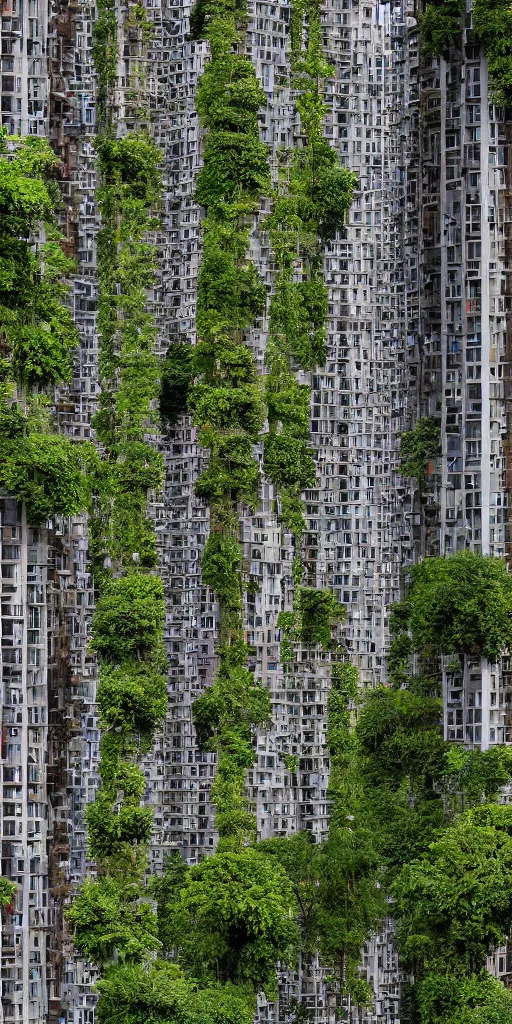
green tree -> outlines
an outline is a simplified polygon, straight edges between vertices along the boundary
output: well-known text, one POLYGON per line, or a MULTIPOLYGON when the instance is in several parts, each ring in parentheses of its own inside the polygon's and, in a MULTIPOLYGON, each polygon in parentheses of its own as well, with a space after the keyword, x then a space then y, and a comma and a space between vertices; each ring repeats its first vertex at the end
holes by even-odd
POLYGON ((319 928, 318 920, 319 906, 319 883, 322 860, 322 848, 320 844, 316 844, 312 835, 306 831, 301 831, 287 838, 275 838, 258 843, 258 850, 270 857, 274 857, 282 866, 293 886, 297 907, 303 948, 310 951, 316 950, 319 928))
POLYGON ((420 19, 420 40, 425 54, 441 56, 445 55, 448 51, 451 43, 460 36, 462 28, 462 20, 465 10, 464 0, 437 0, 426 5, 425 10, 420 19))
POLYGON ((492 826, 478 823, 471 814, 462 816, 433 843, 423 857, 406 865, 396 881, 394 889, 399 917, 399 937, 405 963, 414 967, 420 980, 428 969, 455 969, 459 972, 478 971, 484 967, 486 955, 502 941, 512 925, 512 837, 505 831, 492 826))
POLYGON ((442 717, 442 700, 434 696, 412 693, 407 690, 392 690, 383 686, 367 694, 357 722, 357 736, 366 760, 367 769, 378 783, 386 781, 391 788, 399 787, 404 778, 408 779, 410 793, 414 793, 418 783, 428 789, 432 788, 433 781, 441 778, 445 768, 446 745, 443 739, 440 724, 442 717))
POLYGON ((174 916, 176 906, 179 902, 180 892, 184 884, 188 869, 186 863, 178 852, 174 852, 167 857, 162 875, 152 875, 149 882, 149 890, 157 905, 158 935, 163 947, 163 952, 167 954, 172 952, 175 940, 174 916))
POLYGON ((338 1006, 347 992, 352 992, 354 1001, 366 1002, 369 993, 365 991, 361 998, 358 972, 362 948, 372 931, 376 931, 387 913, 387 905, 378 875, 380 860, 374 836, 364 821, 364 808, 354 807, 354 814, 348 815, 345 824, 331 827, 328 838, 323 847, 320 881, 318 918, 319 928, 318 946, 323 963, 333 968, 337 982, 338 1006))
POLYGON ((131 660, 118 665, 102 664, 100 668, 100 680, 97 693, 98 707, 101 719, 101 727, 106 730, 122 730, 150 736, 166 714, 167 706, 166 677, 151 664, 131 660))
POLYGON ((187 411, 189 392, 193 377, 193 349, 189 343, 178 341, 170 345, 164 358, 161 371, 160 412, 162 420, 172 425, 176 423, 179 416, 187 411))
POLYGON ((415 1005, 416 1019, 422 1024, 508 1024, 512 1010, 512 994, 506 990, 502 984, 486 972, 458 977, 451 972, 444 974, 432 973, 419 985, 415 1005))
POLYGON ((252 984, 255 990, 274 991, 276 962, 289 963, 298 942, 297 926, 293 918, 294 900, 292 886, 280 864, 250 847, 238 853, 230 852, 218 854, 191 868, 180 891, 178 906, 174 900, 170 906, 174 914, 175 946, 179 960, 194 977, 207 979, 216 976, 219 980, 252 984))
POLYGON ((409 634, 414 650, 472 654, 485 657, 494 662, 498 660, 504 650, 512 646, 512 576, 508 573, 505 559, 486 556, 467 550, 450 557, 428 558, 408 569, 409 580, 405 601, 393 607, 394 615, 391 625, 396 635, 409 634))
POLYGON ((137 884, 126 884, 112 877, 105 877, 98 880, 86 879, 71 907, 65 913, 72 926, 75 946, 89 960, 101 966, 110 962, 116 957, 119 962, 143 962, 151 952, 159 948, 157 919, 150 901, 146 899, 137 884))

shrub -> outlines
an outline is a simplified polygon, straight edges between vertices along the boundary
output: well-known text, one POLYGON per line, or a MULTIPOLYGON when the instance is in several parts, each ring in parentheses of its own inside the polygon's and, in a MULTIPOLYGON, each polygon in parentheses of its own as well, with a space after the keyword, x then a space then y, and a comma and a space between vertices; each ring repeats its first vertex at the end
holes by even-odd
POLYGON ((460 34, 462 27, 462 20, 465 10, 464 0, 438 0, 433 3, 428 3, 423 14, 420 19, 420 38, 422 46, 426 54, 441 56, 446 54, 453 39, 460 34))
POLYGON ((267 148, 258 138, 234 132, 220 131, 207 136, 204 148, 204 165, 197 176, 196 193, 196 201, 203 206, 216 208, 226 203, 232 203, 240 195, 256 200, 261 195, 268 193, 270 185, 267 148))
POLYGON ((310 450, 306 441, 283 434, 273 434, 267 434, 264 440, 264 466, 266 474, 278 485, 296 485, 300 490, 316 485, 316 475, 315 464, 310 450))
POLYGON ((243 266, 235 260, 233 252, 226 249, 210 235, 206 235, 203 258, 199 272, 198 283, 198 304, 197 329, 201 333, 214 323, 225 325, 232 329, 241 330, 249 326, 264 310, 266 298, 266 288, 259 278, 254 264, 248 261, 243 266))
POLYGON ((164 471, 162 455, 151 446, 143 442, 132 441, 119 445, 117 449, 117 460, 113 467, 113 473, 115 485, 123 490, 130 492, 143 491, 150 489, 160 490, 162 486, 164 471))
POLYGON ((161 154, 154 142, 144 133, 131 132, 122 138, 114 138, 107 134, 97 136, 95 144, 99 157, 99 170, 107 186, 118 184, 127 186, 131 194, 149 204, 159 197, 161 185, 161 175, 159 169, 161 154))
MULTIPOLYGON (((345 167, 334 165, 330 167, 325 167, 319 170, 314 179, 314 197, 315 213, 318 220, 319 235, 324 239, 334 239, 337 230, 345 224, 346 216, 352 202, 354 189, 357 184, 357 175, 345 167)), ((324 317, 327 311, 325 307, 324 317)))
POLYGON ((331 624, 345 617, 345 609, 329 591, 301 588, 299 595, 299 606, 301 619, 300 638, 304 644, 322 644, 326 650, 330 647, 331 639, 331 624))
POLYGON ((196 496, 204 498, 211 504, 228 495, 232 502, 242 501, 253 506, 256 502, 259 477, 259 466, 253 455, 253 441, 241 433, 226 437, 221 435, 216 441, 215 448, 212 453, 209 467, 200 476, 195 486, 196 496))
POLYGON ((300 437, 307 437, 309 433, 310 409, 310 390, 308 385, 299 383, 291 374, 279 374, 271 373, 267 381, 266 390, 269 423, 272 426, 280 422, 288 435, 300 437))
POLYGON ((131 1024, 200 1024, 252 1024, 255 1011, 255 999, 253 993, 237 986, 228 985, 199 988, 195 981, 184 976, 178 965, 162 960, 158 960, 146 965, 131 964, 112 967, 96 985, 101 997, 96 1012, 98 1024, 110 1024, 118 1018, 131 1024))
POLYGON ((193 718, 198 744, 204 749, 217 749, 218 742, 224 746, 226 730, 232 728, 239 729, 250 744, 252 726, 267 724, 271 718, 271 707, 269 693, 265 688, 255 682, 253 675, 244 667, 221 664, 217 677, 213 685, 207 688, 202 696, 196 699, 193 704, 193 718))
POLYGON ((419 419, 412 430, 401 434, 401 459, 399 471, 402 475, 412 477, 421 482, 424 478, 428 466, 428 462, 439 453, 440 439, 440 429, 436 422, 433 418, 424 417, 419 419))
POLYGON ((206 544, 202 561, 202 571, 203 581, 214 590, 220 604, 227 609, 239 609, 241 602, 241 568, 242 552, 239 542, 225 534, 216 532, 210 535, 206 544))
POLYGON ((151 734, 164 717, 167 709, 166 677, 149 664, 129 661, 115 667, 106 664, 101 666, 97 697, 102 729, 119 729, 144 734, 151 734))
POLYGON ((4 877, 0 877, 0 908, 11 905, 14 901, 17 887, 15 883, 4 877))
POLYGON ((17 501, 25 502, 28 522, 35 526, 55 515, 70 516, 79 514, 88 505, 89 489, 86 471, 95 455, 91 445, 75 443, 66 437, 43 434, 33 434, 29 436, 19 436, 12 438, 3 438, 0 442, 0 483, 17 501))
POLYGON ((113 959, 115 953, 118 962, 143 962, 151 951, 157 950, 160 944, 157 938, 157 918, 150 903, 141 899, 139 886, 125 884, 111 877, 104 877, 96 881, 87 878, 72 905, 65 913, 72 926, 76 948, 90 961, 102 965, 113 959))
POLYGON ((126 802, 114 809, 109 798, 101 791, 94 803, 89 804, 86 810, 86 820, 90 858, 99 860, 110 857, 121 851, 124 845, 136 845, 147 844, 150 840, 153 815, 153 809, 149 807, 139 807, 126 802))
POLYGON ((142 799, 146 785, 146 779, 144 773, 135 762, 123 761, 116 756, 109 756, 110 752, 102 739, 101 748, 102 757, 99 768, 99 772, 103 785, 102 794, 111 794, 114 800, 121 791, 128 800, 138 801, 142 799))
POLYGON ((206 427, 211 426, 224 430, 232 429, 238 427, 249 432, 253 435, 257 435, 263 421, 263 407, 261 389, 260 384, 252 383, 240 387, 226 386, 215 386, 205 380, 193 386, 190 397, 196 423, 200 426, 206 427))
POLYGON ((473 20, 475 36, 484 46, 487 58, 494 102, 509 106, 512 100, 512 16, 508 3, 504 0, 474 0, 473 7, 473 20))
POLYGON ((92 631, 91 649, 109 661, 124 661, 130 657, 144 657, 157 650, 160 644, 165 615, 163 588, 161 580, 153 576, 132 573, 123 577, 111 580, 105 593, 99 598, 93 620, 92 631))
POLYGON ((483 968, 489 951, 499 945, 512 926, 512 839, 506 832, 488 825, 478 825, 471 814, 461 815, 452 827, 447 828, 442 836, 431 844, 423 857, 406 865, 395 883, 395 895, 400 918, 399 937, 405 965, 419 958, 425 967, 444 961, 447 966, 456 964, 459 973, 466 973, 483 968))
POLYGON ((228 53, 207 64, 204 72, 199 81, 196 96, 196 107, 202 122, 211 129, 230 132, 257 133, 258 127, 257 112, 266 105, 266 96, 256 77, 252 62, 243 54, 228 53))

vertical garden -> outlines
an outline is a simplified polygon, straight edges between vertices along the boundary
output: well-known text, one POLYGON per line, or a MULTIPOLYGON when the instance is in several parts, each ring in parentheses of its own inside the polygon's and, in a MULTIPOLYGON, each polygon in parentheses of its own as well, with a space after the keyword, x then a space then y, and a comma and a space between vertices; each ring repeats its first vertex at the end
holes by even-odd
MULTIPOLYGON (((278 970, 321 962, 335 1019, 360 1022, 374 995, 361 970, 361 948, 392 916, 402 965, 401 1024, 505 1024, 512 1020, 512 996, 487 972, 487 957, 512 932, 512 809, 499 798, 512 779, 511 749, 469 750, 443 741, 440 677, 444 657, 460 668, 467 657, 497 662, 512 646, 512 579, 503 561, 468 552, 411 566, 404 578, 404 598, 392 610, 387 685, 365 693, 334 632, 345 612, 329 590, 312 587, 303 555, 306 528, 304 492, 316 484, 316 453, 310 433, 310 373, 326 362, 328 295, 324 277, 325 253, 344 225, 357 182, 325 137, 324 82, 335 75, 323 52, 319 0, 293 0, 290 12, 289 82, 300 127, 290 150, 279 150, 274 178, 258 122, 267 100, 247 51, 247 13, 242 0, 197 0, 191 16, 191 37, 208 42, 209 54, 195 96, 204 142, 195 198, 203 213, 195 344, 174 343, 162 361, 157 356, 157 329, 148 298, 157 278, 163 155, 152 140, 148 110, 138 107, 139 130, 127 130, 116 87, 127 34, 146 45, 152 29, 140 3, 126 8, 101 0, 94 32, 94 59, 98 85, 97 206, 102 224, 97 237, 100 400, 94 420, 95 446, 57 434, 51 412, 54 389, 71 378, 71 356, 78 339, 66 301, 72 267, 56 226, 58 164, 49 146, 40 138, 2 140, 0 152, 0 485, 22 505, 28 525, 87 511, 96 600, 90 643, 99 663, 98 704, 101 731, 99 788, 86 813, 88 855, 94 866, 67 913, 77 950, 99 970, 97 1024, 252 1024, 259 996, 276 999, 278 970), (204 455, 195 493, 209 509, 209 533, 202 559, 202 578, 219 607, 215 680, 192 705, 197 746, 217 756, 211 794, 219 843, 214 853, 192 868, 174 853, 158 877, 148 871, 152 821, 142 764, 166 715, 165 600, 150 502, 163 486, 164 465, 156 443, 162 420, 173 423, 183 412, 190 416, 204 455), (293 603, 278 616, 281 663, 291 687, 303 649, 317 648, 331 663, 326 739, 330 762, 328 835, 316 844, 308 831, 259 843, 245 776, 255 763, 255 734, 272 724, 270 694, 249 669, 247 598, 256 588, 243 557, 242 526, 258 508, 263 481, 271 481, 279 523, 292 544, 293 603), (275 273, 268 291, 249 255, 256 232, 269 240, 275 273), (252 341, 265 316, 268 324, 264 369, 256 363, 252 341), (270 214, 261 215, 261 199, 270 200, 270 214)), ((474 37, 484 45, 499 102, 510 96, 510 10, 501 0, 474 1, 474 37)), ((440 449, 437 422, 424 417, 402 439, 402 472, 422 489, 426 467, 440 449)), ((442 56, 461 29, 463 10, 459 1, 427 3, 420 27, 426 51, 442 56)), ((122 87, 137 99, 145 89, 141 69, 122 87)), ((286 1024, 307 1020, 307 1011, 293 1004, 285 1009, 286 1024)), ((11 905, 16 887, 0 878, 0 903, 11 905)), ((294 773, 301 765, 301 751, 286 764, 294 773)))

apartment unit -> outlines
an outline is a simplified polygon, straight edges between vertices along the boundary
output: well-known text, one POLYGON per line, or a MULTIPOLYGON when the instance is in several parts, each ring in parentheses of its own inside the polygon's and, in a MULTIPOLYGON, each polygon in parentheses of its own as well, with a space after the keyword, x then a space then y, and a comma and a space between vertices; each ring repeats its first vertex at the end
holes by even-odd
MULTIPOLYGON (((322 10, 324 49, 336 73, 326 83, 326 137, 360 181, 345 228, 325 251, 324 270, 329 294, 326 366, 303 377, 312 389, 311 429, 318 471, 318 485, 305 493, 307 524, 303 551, 308 587, 330 587, 348 611, 343 634, 363 687, 385 681, 389 609, 400 596, 401 568, 428 554, 449 554, 469 545, 486 554, 509 555, 508 495, 510 463, 507 435, 510 346, 508 310, 510 126, 492 99, 484 56, 471 40, 471 14, 451 61, 421 59, 414 0, 326 0, 322 10), (432 461, 423 491, 397 473, 401 434, 422 416, 433 416, 441 427, 442 455, 432 461)), ((20 883, 16 904, 3 915, 1 949, 3 1022, 10 1024, 94 1024, 93 974, 74 954, 63 923, 62 909, 88 868, 82 812, 95 793, 99 735, 95 710, 96 665, 86 646, 94 593, 87 563, 87 522, 79 518, 33 530, 9 496, 2 496, 2 794, 1 813, 2 871, 20 883)), ((3 0, 1 122, 9 134, 47 135, 62 161, 62 226, 78 268, 70 297, 81 338, 72 385, 55 396, 55 412, 64 433, 88 439, 98 391, 95 165, 96 82, 92 57, 94 10, 93 3, 3 0)), ((190 704, 214 680, 218 606, 201 579, 201 555, 209 532, 208 509, 193 489, 206 457, 186 416, 153 440, 165 456, 164 492, 153 506, 166 599, 169 711, 152 755, 146 758, 147 800, 155 807, 152 866, 159 871, 169 851, 178 849, 191 865, 216 847, 210 794, 215 756, 197 750, 190 704)), ((277 617, 293 600, 292 537, 281 526, 273 484, 262 482, 259 509, 243 521, 244 558, 259 593, 247 595, 244 616, 254 656, 251 668, 272 694, 273 727, 257 736, 257 759, 246 780, 262 839, 308 828, 318 840, 327 833, 329 761, 325 744, 329 656, 307 647, 296 649, 292 685, 280 662, 277 617), (287 769, 285 755, 300 758, 297 773, 287 769)), ((189 40, 190 2, 149 0, 143 5, 155 31, 144 40, 127 23, 125 6, 117 7, 120 38, 115 95, 120 130, 145 124, 162 150, 164 182, 157 285, 148 297, 159 329, 158 352, 181 339, 195 340, 197 277, 201 254, 201 211, 194 201, 195 178, 201 163, 201 135, 194 94, 208 54, 207 43, 189 40)), ((275 181, 278 149, 300 143, 300 126, 289 81, 289 2, 248 0, 247 47, 268 100, 260 122, 275 181)), ((446 738, 483 747, 512 740, 510 660, 499 665, 451 659, 443 666, 446 738)), ((399 973, 391 923, 362 953, 377 998, 365 1024, 398 1024, 399 1020, 399 973)), ((281 1021, 292 1000, 299 1000, 317 1024, 332 1020, 321 969, 314 961, 281 978, 279 1001, 260 1005, 261 1024, 281 1021)), ((264 198, 251 237, 251 256, 270 294, 276 270, 264 222, 270 202, 264 198)), ((250 343, 262 370, 269 321, 263 317, 251 331, 250 343)), ((493 969, 507 975, 507 951, 499 951, 493 969)))

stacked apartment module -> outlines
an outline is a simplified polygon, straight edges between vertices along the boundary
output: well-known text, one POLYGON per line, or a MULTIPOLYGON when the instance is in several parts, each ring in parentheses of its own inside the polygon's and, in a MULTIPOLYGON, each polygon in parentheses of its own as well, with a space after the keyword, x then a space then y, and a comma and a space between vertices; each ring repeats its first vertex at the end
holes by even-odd
MULTIPOLYGON (((306 527, 303 543, 306 586, 331 589, 348 611, 340 634, 364 687, 386 681, 389 607, 401 596, 401 569, 426 555, 454 553, 468 546, 485 554, 510 555, 508 406, 509 373, 510 125, 493 99, 485 58, 471 38, 471 14, 450 60, 422 57, 418 36, 418 9, 412 1, 326 0, 322 8, 323 44, 334 73, 325 83, 325 136, 359 181, 346 224, 325 250, 324 273, 329 290, 326 364, 301 378, 311 386, 311 436, 316 455, 317 485, 305 493, 306 527), (441 429, 441 455, 432 458, 424 488, 399 474, 400 435, 421 417, 433 417, 441 429)), ((88 869, 83 808, 95 797, 99 737, 95 704, 96 664, 86 645, 95 595, 89 570, 86 517, 31 528, 21 507, 5 494, 0 496, 2 588, 2 683, 1 814, 2 873, 19 883, 15 903, 4 912, 0 932, 3 1024, 94 1024, 93 973, 72 949, 62 912, 88 869)), ((8 134, 47 136, 62 162, 61 225, 78 268, 70 297, 81 340, 71 386, 55 395, 55 413, 63 433, 87 440, 98 395, 95 158, 96 84, 92 55, 95 8, 91 3, 3 0, 1 121, 8 134)), ((201 580, 201 556, 209 533, 209 509, 193 488, 206 459, 189 417, 184 416, 153 439, 165 456, 164 492, 150 506, 158 536, 159 572, 165 587, 169 710, 152 754, 146 758, 147 795, 155 811, 151 863, 157 872, 174 849, 192 865, 215 849, 214 809, 209 801, 216 756, 197 749, 191 703, 214 680, 219 617, 215 596, 201 580)), ((244 616, 255 677, 270 690, 273 725, 256 736, 256 760, 246 780, 261 839, 309 830, 318 842, 326 835, 329 817, 326 719, 330 674, 329 654, 297 644, 291 673, 281 665, 278 614, 293 607, 292 538, 281 523, 278 495, 264 479, 257 511, 243 518, 244 564, 258 592, 246 594, 244 616)), ((208 57, 208 43, 189 39, 191 4, 170 0, 145 0, 154 33, 144 41, 127 27, 119 51, 115 94, 119 131, 137 126, 138 111, 162 152, 164 191, 161 224, 154 237, 159 253, 158 283, 147 298, 159 329, 158 352, 183 339, 194 342, 202 211, 193 200, 203 138, 194 102, 197 82, 208 57)), ((275 183, 278 151, 300 144, 301 128, 290 83, 290 3, 248 0, 247 48, 268 101, 259 121, 275 183)), ((499 665, 469 659, 443 662, 445 738, 484 748, 512 740, 512 679, 508 657, 499 665)), ((376 997, 365 1024, 399 1024, 399 970, 391 923, 361 954, 376 997)), ((295 999, 317 1024, 333 1021, 323 970, 314 961, 281 978, 279 1000, 259 1007, 260 1022, 282 1023, 295 999)), ((270 295, 277 273, 265 223, 271 202, 263 197, 251 237, 251 256, 270 295)), ((262 371, 269 319, 261 317, 248 338, 262 371)), ((495 957, 495 973, 507 975, 506 952, 495 957)), ((118 5, 118 26, 126 25, 126 8, 118 5)))
MULTIPOLYGON (((473 41, 471 15, 451 60, 438 59, 421 66, 415 29, 409 33, 410 125, 417 129, 409 135, 407 177, 408 181, 405 232, 408 254, 407 283, 414 297, 407 325, 411 379, 418 381, 416 394, 411 393, 410 423, 418 416, 434 417, 441 427, 442 455, 432 461, 424 493, 415 492, 413 514, 416 556, 453 554, 468 547, 487 555, 510 555, 508 404, 510 369, 510 326, 507 322, 510 201, 509 128, 503 108, 495 105, 484 54, 473 41)), ((511 742, 510 702, 512 697, 509 658, 496 665, 467 657, 458 665, 446 658, 443 674, 445 705, 445 735, 448 740, 482 747, 511 742)))

